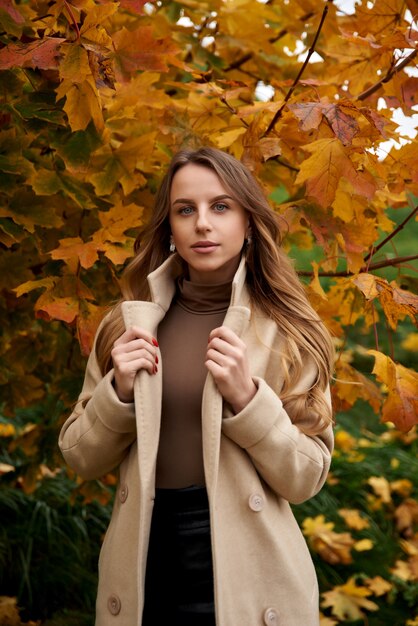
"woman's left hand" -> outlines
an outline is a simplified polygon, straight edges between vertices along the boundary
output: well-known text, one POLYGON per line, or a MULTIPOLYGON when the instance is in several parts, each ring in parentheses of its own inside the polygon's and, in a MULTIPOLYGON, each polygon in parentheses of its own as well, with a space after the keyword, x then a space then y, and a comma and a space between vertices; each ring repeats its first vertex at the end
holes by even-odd
POLYGON ((211 331, 209 339, 205 365, 212 375, 219 390, 224 399, 230 404, 234 412, 238 413, 246 406, 256 393, 257 388, 251 377, 247 354, 246 344, 229 328, 222 326, 211 331))

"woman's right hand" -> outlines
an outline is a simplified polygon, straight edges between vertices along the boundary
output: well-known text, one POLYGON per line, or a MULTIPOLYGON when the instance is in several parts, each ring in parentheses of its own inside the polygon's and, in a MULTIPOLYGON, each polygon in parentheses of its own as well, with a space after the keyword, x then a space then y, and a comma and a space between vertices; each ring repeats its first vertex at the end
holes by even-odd
POLYGON ((135 376, 139 370, 144 369, 148 371, 151 375, 158 371, 157 341, 151 334, 140 327, 134 326, 126 331, 115 341, 111 352, 114 368, 114 385, 117 396, 123 402, 129 403, 133 401, 133 389, 135 376))

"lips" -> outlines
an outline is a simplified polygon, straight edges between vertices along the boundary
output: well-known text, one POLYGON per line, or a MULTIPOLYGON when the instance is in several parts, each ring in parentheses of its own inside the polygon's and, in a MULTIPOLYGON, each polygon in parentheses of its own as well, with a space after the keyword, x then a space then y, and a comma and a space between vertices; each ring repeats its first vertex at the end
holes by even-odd
POLYGON ((201 241, 197 242, 191 246, 192 249, 195 253, 200 254, 207 254, 205 255, 211 254, 211 253, 216 251, 219 246, 220 245, 216 243, 211 241, 205 240, 206 241, 201 241))
POLYGON ((214 242, 210 241, 201 241, 197 242, 191 246, 193 249, 198 248, 209 248, 218 246, 219 245, 214 242))

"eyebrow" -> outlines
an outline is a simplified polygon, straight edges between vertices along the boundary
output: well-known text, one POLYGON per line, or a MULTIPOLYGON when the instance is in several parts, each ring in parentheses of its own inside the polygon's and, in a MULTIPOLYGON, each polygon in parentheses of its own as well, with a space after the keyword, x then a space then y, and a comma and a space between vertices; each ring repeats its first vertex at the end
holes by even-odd
MULTIPOLYGON (((232 197, 226 194, 223 194, 216 196, 209 201, 213 202, 225 199, 235 200, 232 197)), ((172 207, 173 206, 178 203, 188 203, 192 204, 195 202, 191 199, 183 198, 178 198, 172 203, 172 207)))

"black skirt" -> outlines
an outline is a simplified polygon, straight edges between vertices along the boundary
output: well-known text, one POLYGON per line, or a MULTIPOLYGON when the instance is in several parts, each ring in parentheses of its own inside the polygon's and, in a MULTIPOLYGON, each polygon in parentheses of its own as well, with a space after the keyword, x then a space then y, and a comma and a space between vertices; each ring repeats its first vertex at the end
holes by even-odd
POLYGON ((145 583, 145 601, 142 626, 156 626, 165 621, 172 626, 215 626, 214 595, 209 510, 206 488, 193 486, 181 489, 157 489, 152 519, 145 583))

